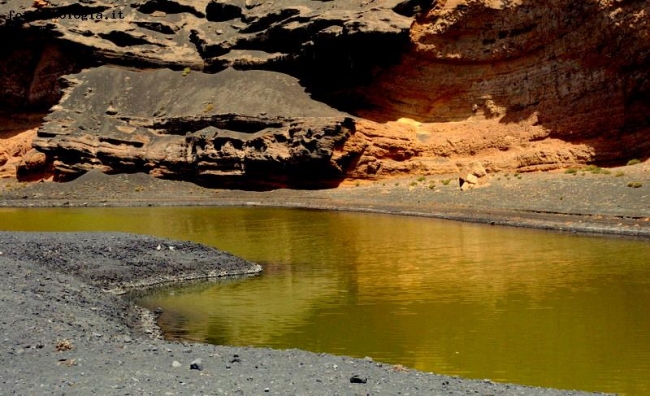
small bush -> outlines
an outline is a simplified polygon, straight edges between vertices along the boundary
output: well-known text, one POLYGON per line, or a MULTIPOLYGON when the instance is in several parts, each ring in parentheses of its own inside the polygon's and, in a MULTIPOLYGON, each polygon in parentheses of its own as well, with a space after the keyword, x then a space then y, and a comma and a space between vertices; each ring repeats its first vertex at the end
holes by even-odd
POLYGON ((620 177, 625 175, 626 174, 622 171, 618 171, 615 175, 615 177, 620 177))
POLYGON ((568 168, 570 169, 566 169, 564 173, 567 174, 571 174, 575 175, 576 174, 578 170, 574 168, 568 168))
POLYGON ((185 67, 183 71, 182 76, 185 77, 190 74, 191 70, 189 67, 185 67))
POLYGON ((626 185, 629 187, 634 188, 638 188, 642 187, 642 183, 640 182, 630 182, 626 185))
POLYGON ((420 182, 424 182, 426 180, 425 176, 421 176, 417 178, 417 181, 420 182))
POLYGON ((612 172, 611 171, 599 167, 595 165, 589 165, 582 170, 590 172, 593 174, 609 174, 612 172))
POLYGON ((359 187, 360 186, 360 182, 358 180, 355 184, 355 187, 359 187))
POLYGON ((632 159, 627 162, 628 167, 629 166, 639 164, 641 161, 637 159, 632 159))
POLYGON ((444 179, 446 180, 442 180, 442 184, 445 185, 449 185, 449 184, 451 181, 451 179, 444 179))
POLYGON ((414 181, 410 183, 410 186, 417 186, 418 184, 418 182, 416 181, 414 181))
POLYGON ((74 348, 74 347, 71 341, 67 339, 63 339, 61 340, 57 340, 55 347, 56 351, 61 352, 70 350, 74 348))
POLYGON ((431 190, 435 189, 435 185, 431 184, 427 187, 431 190))

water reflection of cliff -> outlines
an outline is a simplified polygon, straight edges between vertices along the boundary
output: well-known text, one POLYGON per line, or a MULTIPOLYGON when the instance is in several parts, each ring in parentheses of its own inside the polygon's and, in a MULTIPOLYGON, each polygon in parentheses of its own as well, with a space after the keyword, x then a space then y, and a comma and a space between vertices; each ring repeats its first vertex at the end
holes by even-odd
MULTIPOLYGON (((161 325, 173 333, 181 329, 184 333, 179 336, 195 340, 220 344, 243 345, 273 345, 276 338, 281 337, 293 328, 304 325, 313 307, 336 293, 335 281, 316 277, 302 280, 289 276, 263 277, 242 281, 231 281, 216 285, 202 285, 183 290, 161 292, 146 299, 166 308, 161 320, 161 325), (177 323, 181 317, 184 323, 177 323)), ((173 339, 175 334, 170 334, 173 339)))
POLYGON ((648 360, 650 352, 637 346, 649 344, 647 332, 620 335, 623 328, 650 329, 650 320, 642 311, 650 302, 648 269, 643 268, 644 258, 650 254, 648 245, 633 241, 581 237, 562 234, 387 216, 294 211, 275 217, 272 210, 260 217, 252 215, 238 221, 236 229, 246 230, 246 237, 230 232, 216 244, 231 250, 243 249, 248 258, 270 260, 265 277, 186 298, 174 304, 193 307, 184 311, 201 312, 195 301, 212 298, 210 320, 197 319, 190 332, 215 342, 288 347, 364 356, 426 370, 482 378, 570 388, 578 381, 588 383, 601 376, 619 382, 629 381, 625 375, 613 375, 638 370, 638 361, 648 360), (610 334, 619 334, 615 342, 610 334))
POLYGON ((178 327, 178 317, 183 317, 185 331, 189 328, 190 338, 198 340, 243 345, 276 345, 276 339, 283 340, 286 333, 305 325, 315 307, 322 306, 344 294, 348 276, 348 272, 328 269, 333 263, 356 263, 356 250, 343 240, 349 237, 335 217, 322 212, 311 212, 307 217, 303 211, 284 211, 261 209, 256 211, 246 210, 227 210, 223 211, 203 210, 201 216, 187 216, 181 226, 196 240, 214 245, 265 265, 264 276, 242 282, 228 282, 211 287, 202 286, 176 291, 172 296, 166 291, 151 297, 157 304, 165 306, 168 312, 163 318, 172 329, 178 327))
POLYGON ((261 277, 177 290, 164 290, 147 298, 148 304, 166 308, 162 320, 169 330, 188 338, 222 344, 255 345, 322 351, 373 358, 429 371, 554 387, 575 388, 592 383, 592 390, 648 394, 650 386, 650 338, 650 317, 646 312, 650 302, 650 246, 647 242, 485 226, 407 217, 276 209, 148 208, 139 209, 73 210, 24 212, 15 214, 3 211, 3 223, 43 229, 45 222, 50 230, 75 229, 98 229, 140 232, 207 243, 265 265, 265 274, 261 277))

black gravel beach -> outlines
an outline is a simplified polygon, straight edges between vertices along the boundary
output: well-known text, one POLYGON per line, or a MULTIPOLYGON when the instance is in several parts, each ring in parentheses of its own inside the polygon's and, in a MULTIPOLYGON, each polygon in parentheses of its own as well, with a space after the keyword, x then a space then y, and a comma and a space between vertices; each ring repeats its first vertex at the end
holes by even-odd
POLYGON ((293 350, 277 350, 168 342, 160 339, 153 324, 155 315, 133 306, 125 290, 177 280, 253 275, 261 270, 259 266, 214 249, 192 243, 121 233, 0 233, 0 267, 4 273, 0 280, 0 303, 2 314, 1 394, 189 395, 194 394, 217 395, 478 395, 576 395, 584 393, 494 383, 488 380, 469 380, 425 373, 375 362, 371 358, 357 359, 293 350))

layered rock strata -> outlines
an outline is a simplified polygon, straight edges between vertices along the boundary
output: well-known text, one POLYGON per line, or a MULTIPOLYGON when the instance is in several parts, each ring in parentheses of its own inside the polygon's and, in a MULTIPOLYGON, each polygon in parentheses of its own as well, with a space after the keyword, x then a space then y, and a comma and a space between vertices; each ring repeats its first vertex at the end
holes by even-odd
POLYGON ((176 72, 166 69, 139 72, 104 66, 68 76, 64 81, 68 86, 61 101, 46 118, 33 143, 37 149, 53 159, 57 179, 66 180, 96 167, 108 173, 144 171, 157 176, 190 180, 209 183, 215 180, 249 185, 307 185, 332 182, 345 176, 348 164, 346 156, 336 153, 354 130, 353 121, 326 105, 310 99, 296 79, 284 74, 265 71, 238 71, 231 69, 215 74, 176 72))
POLYGON ((53 1, 34 7, 31 1, 18 0, 9 4, 0 2, 0 37, 16 36, 20 38, 2 50, 1 81, 6 88, 0 103, 6 110, 47 108, 57 103, 34 141, 34 147, 46 155, 58 180, 66 180, 95 167, 111 173, 145 171, 153 175, 191 180, 283 185, 328 184, 347 175, 355 155, 336 151, 354 131, 354 124, 349 115, 313 100, 290 74, 298 77, 314 96, 348 101, 348 87, 369 81, 373 69, 396 62, 407 45, 411 19, 392 10, 399 2, 348 1, 328 2, 300 1, 259 2, 251 1, 171 1, 118 2, 95 0, 74 4, 67 1, 53 1), (122 67, 123 71, 94 69, 59 80, 64 75, 107 64, 122 67))
POLYGON ((583 1, 577 2, 526 0, 511 1, 439 1, 415 20, 411 29, 412 48, 397 66, 383 70, 363 92, 364 102, 370 108, 357 114, 382 124, 397 120, 410 120, 411 130, 422 138, 421 155, 427 157, 445 152, 451 159, 478 155, 492 168, 546 169, 574 163, 596 162, 601 164, 618 163, 633 158, 647 158, 650 152, 650 86, 647 81, 650 59, 650 3, 646 1, 583 1))
POLYGON ((109 172, 145 171, 163 177, 227 182, 297 184, 307 180, 330 182, 344 177, 372 178, 409 173, 453 173, 479 159, 489 172, 512 169, 541 170, 584 163, 610 164, 650 156, 650 103, 648 79, 650 48, 649 1, 590 0, 579 2, 528 0, 452 0, 428 2, 416 0, 350 0, 331 2, 292 0, 265 2, 250 0, 146 0, 141 2, 97 0, 74 3, 64 0, 35 4, 28 0, 0 2, 0 37, 12 43, 0 50, 0 81, 4 88, 0 106, 8 110, 40 110, 58 103, 33 143, 63 180, 95 167, 109 172), (144 102, 125 99, 103 79, 111 72, 124 90, 123 78, 132 72, 131 79, 151 81, 152 69, 172 77, 173 84, 132 85, 144 102), (278 89, 264 106, 279 103, 272 117, 261 115, 254 100, 242 107, 230 106, 241 96, 256 99, 260 90, 278 89), (172 101, 162 87, 184 97, 188 106, 174 103, 176 113, 159 112, 172 101), (101 65, 126 68, 129 72, 83 71, 101 65), (217 85, 234 77, 230 95, 219 95, 217 85), (303 86, 299 91, 274 85, 276 80, 303 86), (295 107, 284 96, 300 97, 295 107), (312 113, 301 111, 311 106, 324 111, 312 113), (96 87, 90 96, 82 93, 87 87, 96 87))

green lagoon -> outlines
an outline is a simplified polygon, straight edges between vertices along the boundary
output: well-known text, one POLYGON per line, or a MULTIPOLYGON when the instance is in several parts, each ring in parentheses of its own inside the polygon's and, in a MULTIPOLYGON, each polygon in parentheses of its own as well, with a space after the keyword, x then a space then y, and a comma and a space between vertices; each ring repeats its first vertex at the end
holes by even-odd
POLYGON ((126 231, 205 243, 264 265, 265 273, 258 277, 159 289, 137 300, 144 307, 165 309, 160 322, 169 338, 233 345, 299 349, 362 357, 437 373, 538 386, 639 395, 650 395, 650 241, 498 227, 413 217, 287 209, 182 207, 166 208, 0 209, 0 229, 20 231, 126 231))

